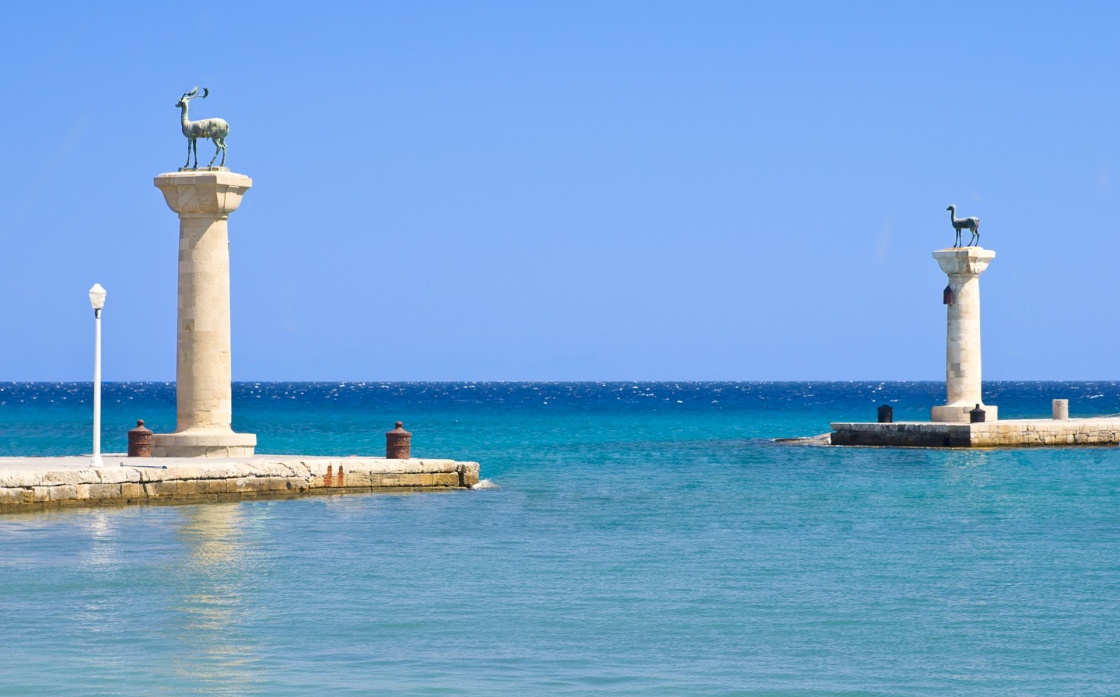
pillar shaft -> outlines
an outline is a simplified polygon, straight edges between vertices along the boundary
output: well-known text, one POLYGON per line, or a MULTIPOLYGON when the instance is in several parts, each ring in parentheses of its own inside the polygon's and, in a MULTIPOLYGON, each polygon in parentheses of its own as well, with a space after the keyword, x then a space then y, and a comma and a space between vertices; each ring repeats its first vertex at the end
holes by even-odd
POLYGON ((982 378, 979 277, 995 256, 995 252, 978 247, 941 249, 932 254, 947 275, 952 295, 952 301, 947 310, 946 361, 946 381, 947 403, 941 407, 933 407, 932 421, 968 422, 970 411, 978 405, 985 409, 988 422, 996 419, 996 407, 985 407, 982 398, 982 378))
POLYGON ((178 299, 176 380, 177 424, 174 434, 153 435, 153 456, 252 456, 255 443, 254 434, 235 434, 232 429, 230 286, 228 215, 237 209, 244 194, 252 185, 250 177, 221 170, 204 170, 164 174, 156 177, 155 184, 163 193, 168 206, 179 215, 178 299))
POLYGON ((213 431, 232 432, 231 353, 228 230, 226 217, 181 215, 178 270, 177 356, 176 369, 177 393, 177 431, 213 431))

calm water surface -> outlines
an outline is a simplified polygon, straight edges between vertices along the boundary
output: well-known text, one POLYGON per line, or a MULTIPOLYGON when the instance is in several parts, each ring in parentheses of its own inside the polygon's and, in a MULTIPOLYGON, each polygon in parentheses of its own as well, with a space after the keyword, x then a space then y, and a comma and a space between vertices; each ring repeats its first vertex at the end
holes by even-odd
MULTIPOLYGON (((235 429, 258 433, 261 451, 376 455, 397 418, 414 432, 414 454, 477 459, 497 490, 71 511, 0 516, 0 695, 366 695, 994 695, 1120 695, 1120 451, 1109 449, 958 451, 817 448, 774 445, 769 438, 824 433, 830 420, 871 420, 878 403, 893 403, 897 418, 923 418, 944 393, 937 383, 755 383, 245 384, 235 386, 235 429)), ((0 384, 0 455, 88 453, 90 385, 0 384)), ((996 383, 985 388, 1003 416, 1047 416, 1051 397, 1069 397, 1073 415, 1120 413, 1120 383, 996 383)), ((141 417, 158 432, 174 428, 174 391, 165 384, 107 385, 104 448, 124 450, 124 433, 141 417)))

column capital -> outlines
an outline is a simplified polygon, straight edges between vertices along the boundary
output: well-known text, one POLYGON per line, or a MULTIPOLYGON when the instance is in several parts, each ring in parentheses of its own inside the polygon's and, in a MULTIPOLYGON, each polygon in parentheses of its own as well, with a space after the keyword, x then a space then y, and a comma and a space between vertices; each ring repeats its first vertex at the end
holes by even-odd
POLYGON ((976 246, 978 247, 963 247, 942 249, 933 252, 933 256, 944 273, 951 276, 978 276, 985 271, 991 261, 996 256, 995 251, 976 246))
POLYGON ((238 208, 244 194, 252 185, 252 180, 248 176, 233 172, 217 170, 193 170, 189 171, 161 174, 155 177, 154 185, 161 190, 168 206, 182 217, 210 216, 225 217, 238 208))

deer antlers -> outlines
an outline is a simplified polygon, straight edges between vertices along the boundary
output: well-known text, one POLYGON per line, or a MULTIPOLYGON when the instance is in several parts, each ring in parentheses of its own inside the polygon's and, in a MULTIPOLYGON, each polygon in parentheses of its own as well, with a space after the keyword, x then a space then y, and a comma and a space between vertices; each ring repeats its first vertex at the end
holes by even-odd
POLYGON ((184 93, 181 99, 185 100, 189 100, 197 97, 206 98, 208 95, 208 89, 204 87, 203 90, 203 94, 199 95, 198 93, 199 89, 196 85, 192 90, 184 93))

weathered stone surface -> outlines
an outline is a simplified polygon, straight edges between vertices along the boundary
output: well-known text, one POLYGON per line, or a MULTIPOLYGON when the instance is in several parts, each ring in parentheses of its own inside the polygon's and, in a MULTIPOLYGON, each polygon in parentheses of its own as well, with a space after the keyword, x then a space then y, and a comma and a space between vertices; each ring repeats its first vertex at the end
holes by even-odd
POLYGON ((112 499, 121 497, 121 484, 89 484, 89 497, 91 500, 112 499))
POLYGON ((8 472, 0 472, 0 487, 30 487, 40 485, 43 472, 33 471, 10 471, 8 472))
POLYGON ((141 479, 140 471, 131 467, 107 467, 99 470, 89 470, 95 476, 81 483, 108 483, 139 482, 141 479))
POLYGON ((166 459, 166 467, 140 466, 108 466, 97 470, 88 468, 89 458, 0 458, 0 512, 36 506, 141 502, 152 500, 193 500, 223 497, 286 495, 306 493, 343 493, 397 488, 418 489, 469 488, 479 481, 479 463, 439 459, 388 460, 381 458, 321 458, 267 456, 263 457, 204 460, 192 459, 166 459), (325 474, 329 466, 333 474, 328 488, 325 474))
POLYGON ((372 486, 371 476, 369 470, 355 470, 347 469, 345 473, 345 486, 350 487, 368 487, 372 486))
POLYGON ((54 501, 77 500, 77 485, 71 484, 62 484, 64 485, 53 486, 48 489, 49 500, 54 501))
POLYGON ((998 420, 998 408, 983 404, 981 389, 980 297, 979 278, 995 256, 995 251, 976 246, 937 250, 932 255, 947 275, 954 302, 947 306, 946 378, 947 401, 945 405, 932 407, 931 420, 935 422, 968 423, 970 411, 978 404, 987 411, 987 421, 998 420))
POLYGON ((95 472, 88 470, 77 470, 75 471, 53 471, 44 473, 40 478, 40 482, 45 485, 69 485, 86 484, 99 481, 95 472), (88 478, 92 473, 92 479, 88 478))
POLYGON ((184 434, 153 434, 152 455, 153 459, 190 457, 202 460, 253 457, 257 439, 254 434, 244 434, 232 433, 203 436, 184 434))
POLYGON ((152 442, 152 457, 227 457, 252 456, 257 441, 253 434, 236 434, 232 432, 230 321, 230 281, 228 217, 239 205, 244 194, 252 185, 251 178, 232 172, 191 172, 166 173, 155 178, 155 184, 163 193, 166 203, 179 217, 177 348, 177 429, 173 434, 154 434, 152 442))
POLYGON ((1065 420, 1009 420, 971 424, 911 422, 898 422, 891 424, 867 423, 832 423, 832 445, 909 446, 922 447, 1016 447, 1075 446, 1120 446, 1120 418, 1090 418, 1065 420))
POLYGON ((472 462, 459 463, 460 479, 459 486, 471 487, 478 483, 480 479, 480 463, 472 462))
POLYGON ((430 475, 433 479, 433 485, 437 486, 452 487, 458 487, 462 485, 460 472, 443 472, 430 475))

